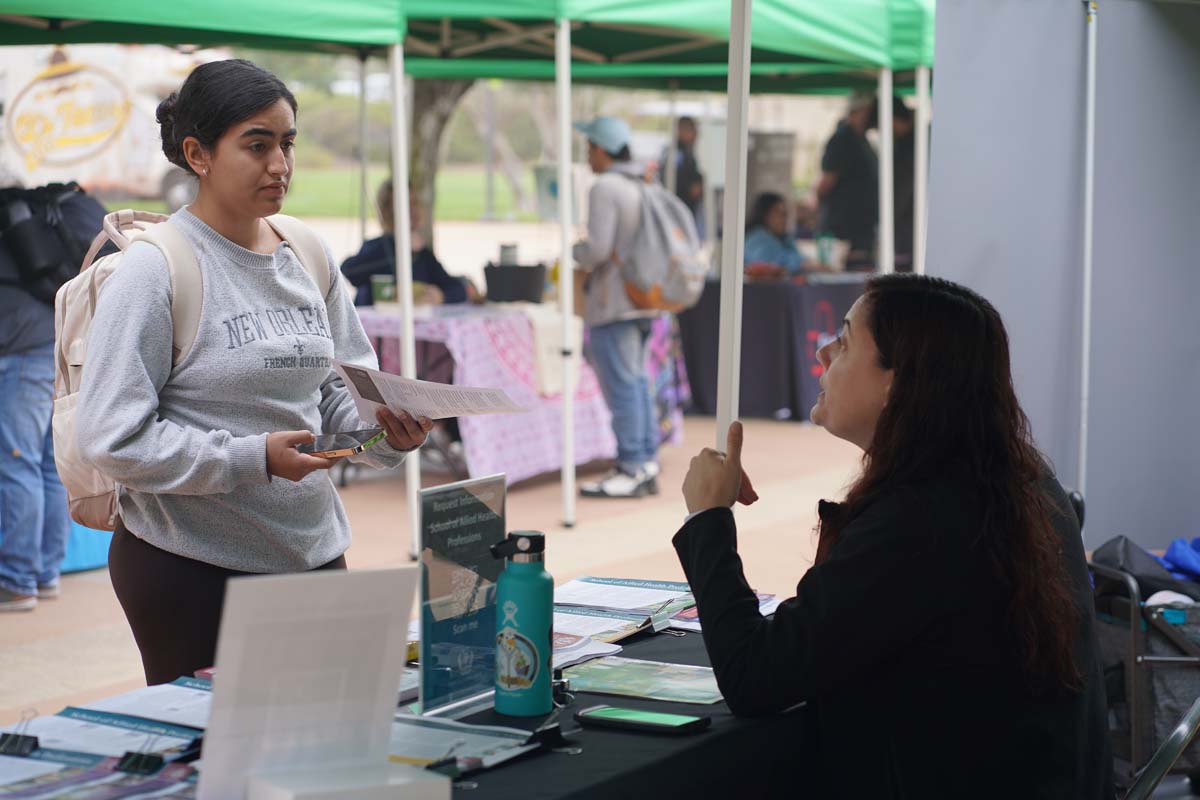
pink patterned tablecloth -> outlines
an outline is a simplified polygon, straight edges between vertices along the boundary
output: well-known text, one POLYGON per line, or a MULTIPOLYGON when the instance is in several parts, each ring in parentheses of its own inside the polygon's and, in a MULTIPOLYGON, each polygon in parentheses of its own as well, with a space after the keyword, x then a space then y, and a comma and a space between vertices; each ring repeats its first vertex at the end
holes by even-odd
MULTIPOLYGON (((449 307, 447 312, 414 321, 416 339, 444 343, 454 360, 454 383, 466 386, 503 388, 517 404, 531 409, 528 413, 461 417, 459 421, 467 465, 472 477, 504 472, 509 484, 561 469, 562 433, 561 395, 540 395, 536 387, 532 325, 520 311, 449 307)), ((574 407, 576 464, 615 457, 616 444, 610 423, 610 415, 591 367, 583 362, 574 407)), ((365 307, 357 309, 368 337, 378 341, 381 370, 399 374, 400 315, 365 307)))

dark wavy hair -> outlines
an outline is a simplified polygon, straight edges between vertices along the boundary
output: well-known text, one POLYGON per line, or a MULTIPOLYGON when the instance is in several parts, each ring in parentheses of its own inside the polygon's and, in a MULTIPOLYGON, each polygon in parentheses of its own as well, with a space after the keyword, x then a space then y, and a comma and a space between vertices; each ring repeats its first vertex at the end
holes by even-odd
POLYGON ((173 92, 157 106, 156 117, 160 127, 163 153, 170 162, 190 173, 194 172, 184 156, 182 145, 187 136, 195 137, 209 151, 229 128, 282 99, 287 101, 295 114, 299 110, 293 94, 281 80, 270 72, 247 60, 231 59, 203 64, 194 69, 177 92, 173 92))
POLYGON ((1019 650, 1023 671, 1032 684, 1077 688, 1082 680, 1072 650, 1079 614, 1069 593, 1067 573, 1051 515, 1069 510, 1056 509, 1040 485, 1050 468, 1033 443, 1029 423, 1017 400, 1012 383, 1008 337, 997 309, 977 294, 952 282, 924 276, 895 274, 877 277, 868 282, 865 294, 870 329, 878 349, 881 368, 894 370, 889 397, 864 458, 863 473, 850 489, 840 514, 820 524, 817 563, 827 558, 844 525, 888 486, 920 483, 955 465, 976 488, 983 515, 978 541, 1008 595, 1007 622, 1019 650))
POLYGON ((767 217, 773 208, 777 205, 785 202, 784 195, 773 192, 763 192, 756 197, 746 221, 746 231, 748 232, 759 226, 765 226, 767 217))

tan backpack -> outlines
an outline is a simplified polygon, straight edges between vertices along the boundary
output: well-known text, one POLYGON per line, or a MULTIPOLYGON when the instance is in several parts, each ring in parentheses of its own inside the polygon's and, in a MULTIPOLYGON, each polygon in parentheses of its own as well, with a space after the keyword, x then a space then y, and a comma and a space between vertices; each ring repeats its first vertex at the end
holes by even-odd
MULTIPOLYGON (((158 247, 165 257, 170 278, 173 328, 173 364, 178 364, 189 352, 197 334, 203 295, 203 275, 191 244, 177 227, 166 223, 167 216, 150 212, 123 210, 107 215, 81 266, 79 275, 61 286, 55 298, 55 395, 52 426, 56 466, 68 495, 70 515, 79 524, 96 529, 113 531, 119 511, 120 486, 82 459, 76 439, 76 408, 91 326, 104 281, 120 266, 124 253, 134 241, 146 241, 158 247), (111 240, 121 251, 92 262, 100 249, 111 240)), ((268 223, 291 248, 324 296, 328 295, 332 271, 319 237, 300 221, 282 214, 266 218, 268 223)), ((103 424, 95 419, 86 424, 103 424)))

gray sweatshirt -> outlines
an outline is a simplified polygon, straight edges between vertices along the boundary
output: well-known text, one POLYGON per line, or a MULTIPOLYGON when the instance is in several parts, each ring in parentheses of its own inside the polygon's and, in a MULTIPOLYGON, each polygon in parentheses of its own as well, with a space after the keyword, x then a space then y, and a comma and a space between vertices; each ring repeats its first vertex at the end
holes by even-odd
POLYGON ((642 180, 642 168, 631 162, 617 162, 607 171, 599 175, 589 191, 588 202, 587 238, 574 245, 573 256, 580 269, 586 273, 584 319, 589 326, 598 326, 616 321, 656 315, 654 311, 641 310, 634 306, 627 295, 619 261, 631 251, 641 220, 641 198, 637 181, 642 180))
MULTIPOLYGON (((337 432, 379 426, 360 419, 347 389, 332 370, 332 358, 374 368, 377 361, 349 297, 335 278, 325 298, 285 242, 268 256, 234 245, 185 209, 170 218, 193 244, 203 276, 202 310, 194 346, 178 365, 172 365, 171 285, 164 256, 152 244, 134 243, 103 287, 90 333, 77 414, 77 440, 84 458, 124 487, 120 505, 124 525, 138 537, 168 552, 234 570, 265 573, 312 569, 341 555, 351 543, 347 516, 326 470, 315 471, 297 483, 267 475, 265 435, 277 431, 337 432)), ((358 458, 372 466, 393 467, 405 457, 384 441, 358 458)))

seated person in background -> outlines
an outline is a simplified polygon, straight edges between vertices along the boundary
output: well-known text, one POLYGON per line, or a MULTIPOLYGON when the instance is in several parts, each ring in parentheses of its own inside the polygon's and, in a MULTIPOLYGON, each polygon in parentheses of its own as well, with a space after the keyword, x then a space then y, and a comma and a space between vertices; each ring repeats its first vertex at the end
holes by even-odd
POLYGON ((1113 785, 1103 670, 1097 643, 1091 589, 1077 520, 1065 492, 1038 451, 1013 389, 1007 334, 995 308, 974 292, 944 280, 909 274, 875 277, 849 312, 838 338, 818 350, 822 390, 811 413, 813 422, 865 451, 862 470, 842 503, 820 502, 815 562, 771 620, 764 617, 742 569, 732 504, 758 499, 741 466, 742 426, 730 425, 726 455, 707 449, 693 459, 682 489, 690 516, 673 542, 696 599, 706 647, 720 688, 732 712, 746 716, 770 715, 806 700, 811 734, 797 740, 797 759, 810 752, 816 769, 805 789, 810 797, 1112 799, 1113 785))
POLYGON ((744 251, 744 263, 748 275, 758 278, 791 276, 799 274, 802 270, 805 259, 788 235, 787 205, 782 195, 770 191, 759 195, 755 201, 747 223, 744 251))
MULTIPOLYGON (((393 191, 391 178, 380 185, 377 195, 377 209, 383 234, 379 237, 364 242, 359 252, 345 261, 340 270, 357 289, 355 305, 372 305, 371 275, 395 275, 395 253, 393 191)), ((435 256, 431 247, 413 236, 412 275, 414 283, 414 300, 421 304, 463 303, 468 299, 468 284, 462 279, 449 275, 435 256), (418 283, 425 285, 417 288, 418 283)), ((419 204, 410 191, 410 229, 415 232, 419 228, 421 219, 419 204)))

